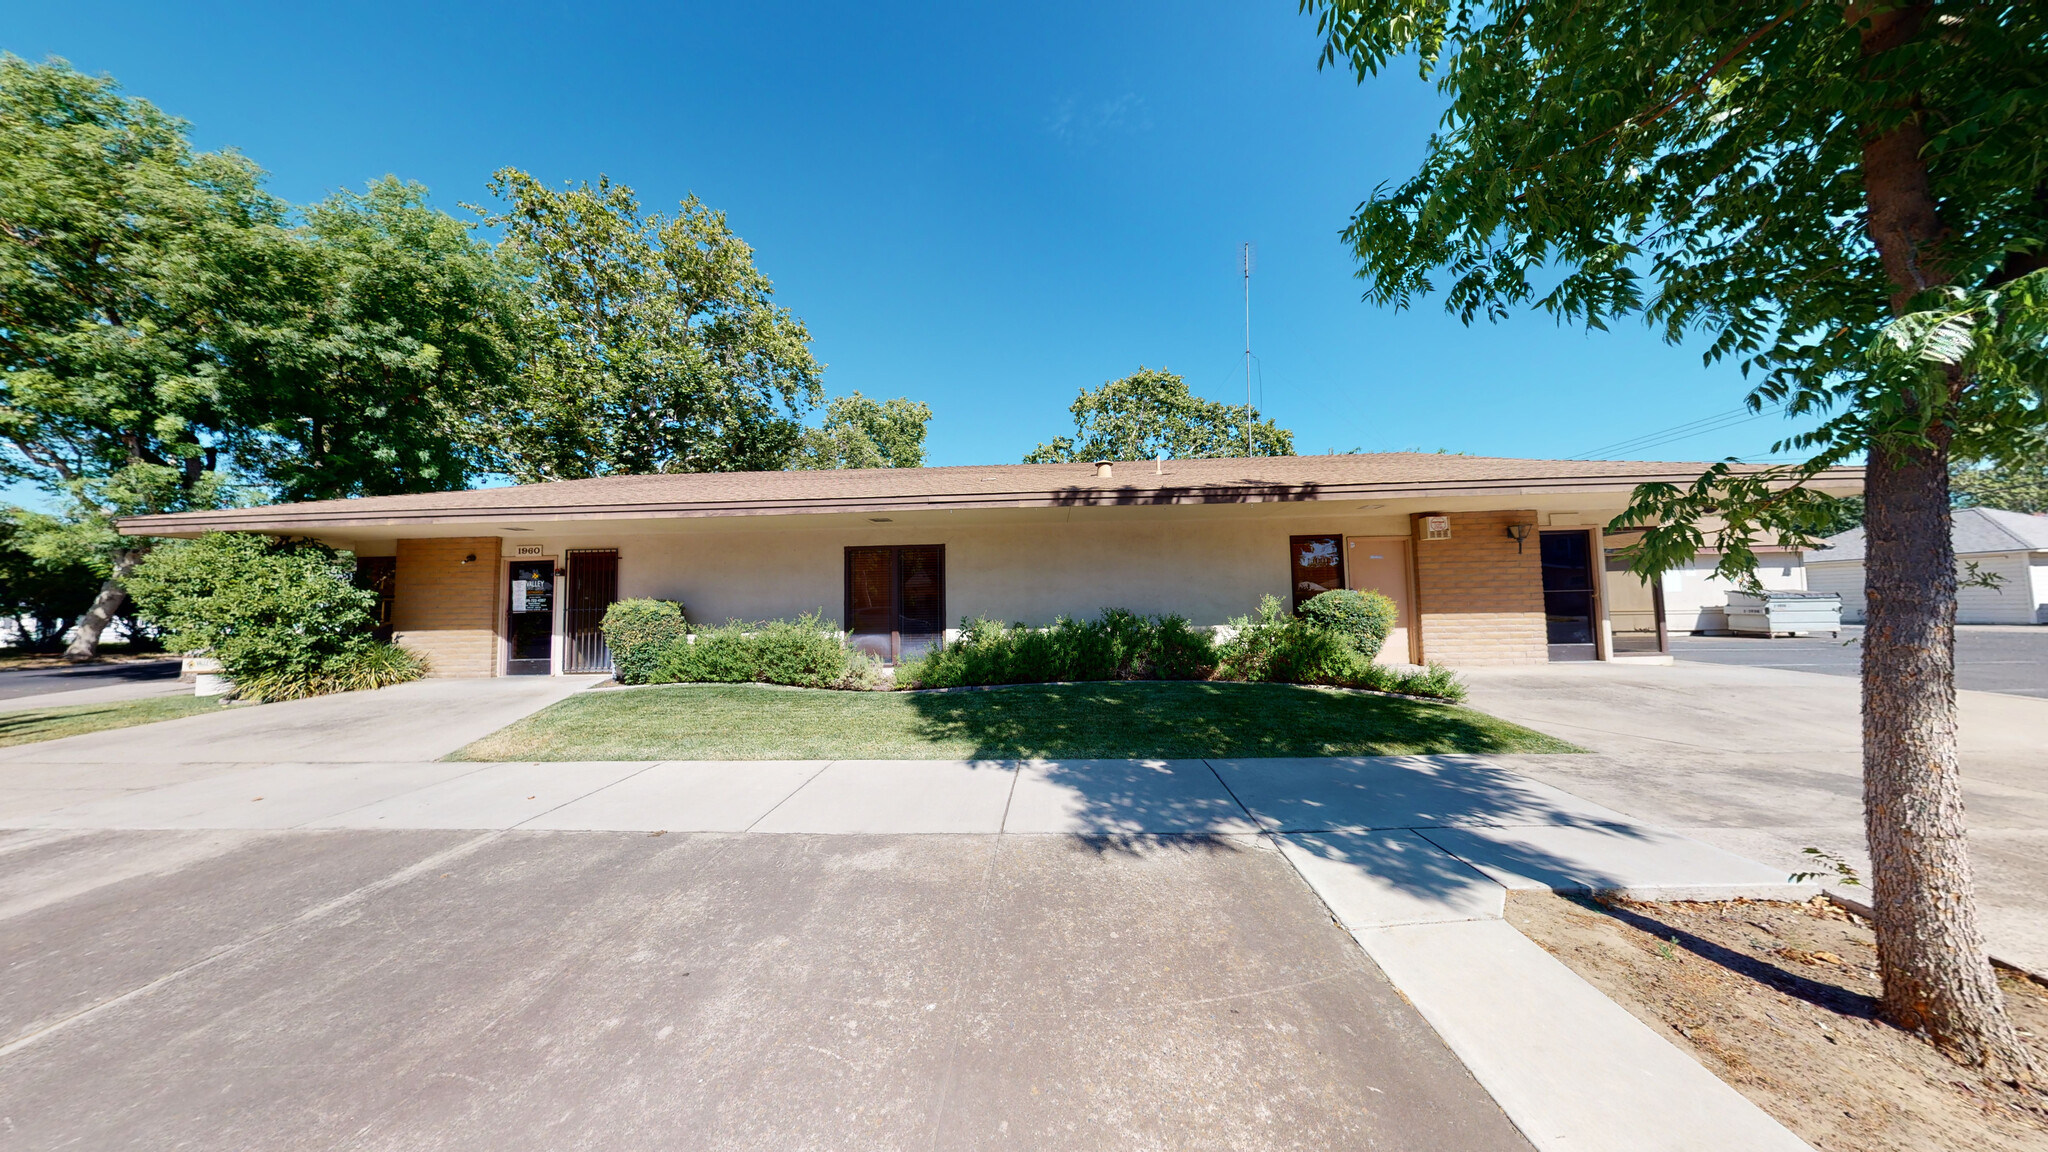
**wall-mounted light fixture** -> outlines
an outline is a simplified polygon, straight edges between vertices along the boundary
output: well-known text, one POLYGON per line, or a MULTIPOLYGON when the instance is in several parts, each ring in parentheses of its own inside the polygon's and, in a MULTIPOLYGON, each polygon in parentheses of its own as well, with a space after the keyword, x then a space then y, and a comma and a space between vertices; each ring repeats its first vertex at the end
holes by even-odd
POLYGON ((1523 551, 1523 546, 1534 525, 1529 523, 1509 524, 1506 529, 1508 536, 1516 540, 1518 554, 1523 551))
POLYGON ((469 553, 460 563, 467 565, 476 562, 476 555, 473 553, 469 553))

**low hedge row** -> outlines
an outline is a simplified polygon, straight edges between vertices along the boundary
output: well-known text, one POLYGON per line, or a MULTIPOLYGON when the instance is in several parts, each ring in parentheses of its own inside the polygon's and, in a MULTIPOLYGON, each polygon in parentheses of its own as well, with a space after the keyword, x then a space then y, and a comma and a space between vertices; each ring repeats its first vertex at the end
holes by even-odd
POLYGON ((1195 680, 1207 678, 1216 661, 1211 638, 1177 615, 1146 617, 1120 609, 1106 609, 1092 622, 1060 617, 1047 629, 1034 629, 984 618, 967 621, 958 639, 898 668, 897 683, 908 687, 929 688, 998 684, 1148 679, 1195 680))
MULTIPOLYGON (((1466 689, 1449 670, 1433 665, 1419 673, 1390 668, 1372 662, 1395 619, 1393 604, 1375 593, 1333 592, 1319 595, 1294 616, 1277 597, 1265 597, 1256 615, 1232 620, 1221 643, 1177 615, 1146 617, 1120 609, 1105 609, 1094 621, 1061 618, 1042 630, 984 618, 967 621, 958 639, 897 667, 894 683, 907 688, 1140 679, 1266 681, 1364 688, 1462 701, 1466 689)), ((872 688, 881 684, 881 669, 873 659, 849 647, 820 613, 811 613, 792 621, 738 622, 692 632, 678 603, 644 599, 615 602, 602 626, 621 683, 755 682, 826 688, 872 688)))
POLYGON ((679 603, 642 599, 613 603, 601 624, 619 682, 630 684, 689 683, 770 683, 806 687, 852 689, 873 687, 879 680, 879 666, 869 657, 846 646, 820 613, 807 614, 792 621, 739 622, 690 632, 679 603))

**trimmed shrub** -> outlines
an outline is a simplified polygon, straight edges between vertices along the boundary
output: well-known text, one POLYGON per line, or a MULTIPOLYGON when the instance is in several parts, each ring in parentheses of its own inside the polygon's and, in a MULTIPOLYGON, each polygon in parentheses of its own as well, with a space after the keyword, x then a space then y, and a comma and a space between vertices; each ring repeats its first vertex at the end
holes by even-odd
POLYGON ((210 651, 243 698, 278 700, 394 684, 419 677, 426 667, 416 656, 374 639, 376 593, 353 586, 354 557, 309 540, 281 540, 245 533, 212 533, 197 539, 160 544, 125 581, 143 619, 163 629, 165 647, 178 652, 210 651))
MULTIPOLYGON (((1354 638, 1304 615, 1290 615, 1277 597, 1264 597, 1257 616, 1231 620, 1232 637, 1219 646, 1216 679, 1297 683, 1371 689, 1455 701, 1463 700, 1467 690, 1450 670, 1433 664, 1421 672, 1410 672, 1375 664, 1361 653, 1354 638)), ((1325 592, 1307 603, 1311 605, 1333 593, 1325 592)))
POLYGON ((1216 679, 1321 684, 1351 684, 1365 676, 1368 664, 1348 637, 1308 618, 1292 615, 1276 596, 1263 597, 1257 616, 1235 618, 1229 623, 1234 635, 1219 646, 1216 679))
POLYGON ((616 601, 608 608, 600 626, 612 659, 616 679, 625 684, 648 683, 670 646, 682 640, 688 633, 681 603, 643 598, 616 601))
POLYGON ((1040 630, 984 618, 965 621, 959 639, 897 669, 897 683, 907 687, 929 688, 995 684, 1154 679, 1206 679, 1216 660, 1210 638, 1179 616, 1146 617, 1121 609, 1106 609, 1092 622, 1062 617, 1040 630))
POLYGON ((1335 589, 1318 594, 1301 605, 1297 612, 1301 618, 1348 638, 1362 657, 1369 662, 1377 656, 1398 618, 1398 608, 1390 598, 1380 592, 1367 590, 1335 589))
POLYGON ((771 683, 804 687, 855 689, 872 687, 879 678, 877 664, 869 657, 848 647, 819 613, 809 613, 793 621, 733 622, 670 641, 661 647, 646 683, 771 683))

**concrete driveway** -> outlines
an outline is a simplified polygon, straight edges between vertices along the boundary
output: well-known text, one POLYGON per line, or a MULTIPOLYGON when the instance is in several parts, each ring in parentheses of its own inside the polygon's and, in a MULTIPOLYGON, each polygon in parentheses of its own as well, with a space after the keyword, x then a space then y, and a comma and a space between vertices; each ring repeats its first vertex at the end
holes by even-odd
MULTIPOLYGON (((1495 758, 1569 792, 1790 872, 1812 866, 1800 850, 1811 845, 1842 855, 1868 876, 1862 827, 1859 683, 1852 676, 1682 661, 1667 667, 1590 663, 1479 670, 1469 674, 1473 706, 1586 746, 1596 755, 1495 758)), ((2048 715, 2048 701, 2010 693, 1959 691, 1966 800, 1980 906, 1994 954, 2038 972, 2048 972, 2048 715)))

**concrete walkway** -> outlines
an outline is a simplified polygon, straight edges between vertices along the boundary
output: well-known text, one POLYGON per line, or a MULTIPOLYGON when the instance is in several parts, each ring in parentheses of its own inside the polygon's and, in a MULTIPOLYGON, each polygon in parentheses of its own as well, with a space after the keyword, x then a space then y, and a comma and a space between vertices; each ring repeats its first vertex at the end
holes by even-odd
MULTIPOLYGON (((1276 901, 1267 860, 1298 873, 1337 926, 1356 940, 1405 999, 1537 1149, 1798 1149, 1804 1146, 1755 1107, 1518 934, 1500 918, 1507 889, 1620 890, 1647 897, 1804 896, 1777 870, 1655 828, 1474 756, 1326 760, 989 762, 908 761, 520 764, 346 762, 179 766, 175 779, 66 803, 54 788, 38 811, 17 791, 6 819, 24 853, 98 853, 94 836, 154 837, 152 849, 95 862, 88 874, 114 886, 187 869, 254 836, 321 839, 373 835, 459 850, 570 859, 578 842, 602 856, 623 833, 773 862, 791 876, 730 881, 771 906, 817 852, 866 864, 934 899, 899 866, 915 857, 970 888, 961 860, 1031 861, 1005 887, 1049 884, 1032 916, 1079 948, 1073 895, 1085 891, 1098 946, 1120 957, 1122 932, 1156 941, 1159 925, 1202 914, 1217 860, 1239 861, 1231 900, 1276 901), (1100 858, 1179 862, 1180 877, 1116 914, 1131 892, 1097 905, 1110 881, 1067 860, 1075 849, 1100 858)), ((1410 1116, 1420 1100, 1443 1114, 1392 1147, 1500 1147, 1504 1132, 1473 1142, 1487 1124, 1426 1046, 1413 1056, 1430 1075, 1405 1085, 1410 1116)), ((100 885, 63 869, 0 889, 0 908, 46 909, 45 892, 66 894, 58 908, 89 900, 100 885)), ((1376 1068, 1417 1041, 1338 1013, 1340 1027, 1385 1049, 1366 1066, 1376 1068)), ((1002 1013, 972 1017, 975 1036, 1014 1032, 1027 1047, 1045 1039, 1002 1013)), ((44 1014, 31 1024, 23 1053, 90 1020, 44 1014)), ((1031 931, 1009 937, 1007 965, 1046 970, 1031 931)), ((78 769, 76 763, 8 764, 0 771, 48 783, 78 769)), ((1310 1145, 1352 1144, 1332 1113, 1314 1112, 1310 1145)), ((1172 962, 1195 971, 1245 945, 1212 941, 1172 962)), ((506 865, 543 891, 566 890, 550 865, 506 865)), ((464 876, 470 867, 448 856, 393 881, 408 891, 445 866, 464 876)), ((1031 1076, 1029 1060, 1008 1074, 984 1065, 981 1093, 1014 1091, 1006 1076, 1031 1076)), ((946 919, 917 931, 954 933, 977 914, 937 902, 946 919)), ((1325 945, 1275 937, 1265 946, 1331 956, 1325 945)), ((1244 1087, 1219 1071, 1210 1090, 1229 1098, 1244 1087)), ((432 928, 417 927, 414 946, 443 949, 432 928)), ((1232 1146, 1276 1146, 1235 1128, 1232 1146)), ((913 1130, 952 1131, 920 1111, 913 1130)), ((882 1063, 914 1069, 918 1060, 898 1050, 882 1063)), ((1117 1090, 1159 1103, 1124 1075, 1117 1090)), ((1327 1055, 1283 1050, 1327 1070, 1327 1055)), ((994 970, 967 980, 983 998, 994 970)), ((844 1097, 827 1091, 820 1105, 844 1111, 844 1097)), ((959 1004, 951 984, 930 1005, 959 1004)), ((1352 1085, 1358 1100, 1387 1089, 1352 1085)), ((1269 1074, 1296 1083, 1301 1068, 1269 1074)), ((569 1107, 559 1087, 541 1095, 569 1107)))
MULTIPOLYGON (((1812 867, 1800 850, 1810 845, 1841 855, 1868 877, 1862 822, 1859 684, 1853 678, 1775 669, 1682 663, 1661 667, 1586 663, 1476 670, 1468 674, 1474 707, 1592 748, 1592 756, 1509 756, 1492 761, 1642 820, 1770 865, 1781 874, 1812 867)), ((2001 693, 1959 692, 1965 795, 1980 909, 1994 954, 2037 972, 2048 972, 2048 701, 2001 693)))

